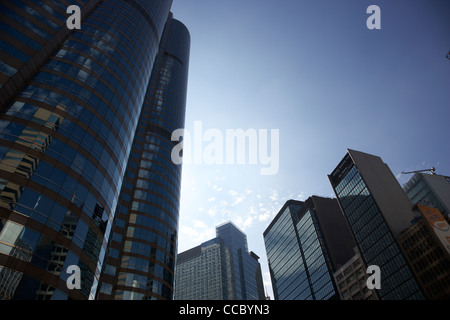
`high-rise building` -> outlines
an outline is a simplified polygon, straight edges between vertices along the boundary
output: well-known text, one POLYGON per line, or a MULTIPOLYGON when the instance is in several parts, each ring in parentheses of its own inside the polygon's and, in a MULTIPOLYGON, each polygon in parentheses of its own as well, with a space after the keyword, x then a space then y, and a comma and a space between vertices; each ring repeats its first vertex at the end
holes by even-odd
POLYGON ((216 227, 216 237, 182 253, 178 254, 176 271, 175 300, 265 300, 262 278, 261 269, 258 256, 253 252, 248 252, 246 235, 230 221, 216 227))
POLYGON ((275 300, 318 300, 339 299, 339 294, 334 280, 333 273, 353 257, 354 253, 353 248, 355 244, 344 218, 335 199, 312 196, 304 202, 292 200, 287 201, 263 233, 275 300))
POLYGON ((181 173, 181 166, 174 164, 171 160, 171 152, 175 142, 171 142, 171 133, 178 128, 184 128, 185 110, 189 56, 189 33, 184 25, 170 16, 166 24, 147 93, 131 152, 125 177, 116 211, 112 235, 108 249, 106 263, 102 279, 99 299, 141 300, 146 299, 173 299, 174 268, 176 255, 181 173))
MULTIPOLYGON (((183 124, 187 65, 188 37, 185 29, 169 15, 172 0, 141 0, 119 1, 105 0, 75 1, 81 10, 81 29, 70 29, 66 23, 68 16, 66 2, 50 0, 44 3, 39 1, 9 1, 0 3, 1 26, 0 38, 0 249, 0 299, 94 299, 99 292, 99 280, 109 244, 108 257, 120 259, 120 267, 112 262, 110 266, 117 268, 118 276, 127 279, 129 268, 154 281, 150 289, 142 290, 138 279, 136 293, 157 298, 171 298, 171 278, 163 274, 173 272, 173 252, 176 245, 179 178, 179 169, 172 166, 166 149, 171 148, 166 136, 174 127, 183 124), (81 289, 69 289, 65 281, 69 278, 68 267, 77 265, 81 272, 81 289), (166 49, 157 59, 162 37, 166 49), (146 259, 140 259, 143 251, 152 253, 146 259), (122 213, 115 222, 111 231, 117 211, 122 213), (110 241, 110 234, 114 234, 116 242, 110 241), (170 30, 162 36, 166 25, 170 30), (123 253, 116 251, 123 244, 123 253), (172 35, 181 39, 171 40, 172 35), (140 178, 140 185, 133 185, 140 178)), ((105 278, 105 292, 110 291, 117 299, 121 296, 106 285, 116 278, 105 278)), ((126 294, 127 282, 122 285, 123 298, 132 298, 126 294)))
POLYGON ((413 205, 420 204, 437 208, 445 217, 450 217, 450 177, 436 174, 415 173, 407 183, 403 187, 408 197, 411 201, 413 205))
POLYGON ((434 300, 450 300, 450 228, 448 223, 438 209, 433 207, 429 207, 418 204, 416 210, 417 216, 412 222, 412 226, 407 229, 400 235, 399 240, 400 245, 405 253, 406 260, 408 260, 427 299, 434 300))
POLYGON ((377 290, 380 299, 392 300, 411 299, 423 299, 424 295, 398 243, 398 238, 403 231, 409 227, 414 216, 411 203, 389 168, 380 157, 349 149, 347 153, 337 167, 329 176, 330 181, 345 217, 356 241, 360 254, 366 266, 375 265, 380 268, 381 276, 381 289, 377 290))

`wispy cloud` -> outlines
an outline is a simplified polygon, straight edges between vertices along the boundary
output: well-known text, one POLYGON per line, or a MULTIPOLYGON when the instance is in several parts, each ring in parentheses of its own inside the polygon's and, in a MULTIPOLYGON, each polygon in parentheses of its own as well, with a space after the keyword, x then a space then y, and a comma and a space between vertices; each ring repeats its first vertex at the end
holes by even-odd
POLYGON ((273 189, 271 195, 269 197, 271 201, 275 201, 278 200, 278 195, 279 197, 278 191, 275 189, 273 189))
POLYGON ((201 220, 196 219, 192 221, 192 226, 182 225, 180 227, 180 233, 186 238, 188 238, 193 245, 200 244, 203 242, 213 238, 215 235, 215 227, 208 226, 208 224, 201 220))
POLYGON ((305 200, 310 196, 306 193, 308 192, 301 191, 303 192, 299 193, 295 199, 296 200, 304 201, 305 200))
POLYGON ((247 195, 251 193, 252 191, 247 189, 246 191, 242 193, 238 193, 237 191, 233 190, 229 190, 229 192, 228 192, 231 197, 231 206, 236 206, 241 203, 243 202, 247 195))

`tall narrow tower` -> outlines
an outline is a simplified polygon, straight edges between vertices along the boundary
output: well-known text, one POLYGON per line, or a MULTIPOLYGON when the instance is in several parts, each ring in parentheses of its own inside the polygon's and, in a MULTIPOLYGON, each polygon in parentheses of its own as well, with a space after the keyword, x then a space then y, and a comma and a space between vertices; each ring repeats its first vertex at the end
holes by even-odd
POLYGON ((184 128, 186 96, 190 41, 189 33, 185 26, 170 15, 164 31, 134 141, 127 169, 125 182, 122 186, 106 264, 99 297, 101 299, 139 300, 144 299, 173 299, 174 272, 177 248, 177 238, 181 175, 181 166, 173 163, 171 159, 171 152, 175 142, 170 141, 172 132, 178 128, 184 128))
MULTIPOLYGON (((169 46, 179 43, 169 35, 186 37, 174 20, 169 28, 181 30, 163 34, 172 0, 94 0, 77 2, 81 10, 81 29, 69 29, 66 24, 67 8, 61 1, 47 0, 43 6, 31 1, 9 1, 1 3, 0 82, 0 299, 94 299, 98 294, 99 282, 113 226, 125 226, 133 216, 130 210, 126 219, 122 216, 115 220, 116 212, 133 207, 134 213, 148 211, 141 204, 156 206, 160 211, 151 211, 149 222, 139 220, 143 216, 136 217, 136 223, 152 228, 157 240, 144 232, 145 241, 154 242, 159 269, 169 273, 173 261, 160 255, 166 249, 168 258, 176 244, 179 177, 180 169, 168 165, 166 149, 171 148, 167 138, 169 130, 183 126, 186 91, 181 82, 186 80, 188 43, 183 37, 183 49, 167 49, 165 59, 157 58, 161 40, 169 46), (134 194, 127 193, 125 189, 132 189, 143 171, 162 177, 151 187, 145 188, 154 192, 154 200, 132 201, 127 206, 128 194, 139 200, 144 197, 137 186, 134 194), (80 288, 70 289, 67 284, 69 266, 77 266, 81 274, 80 288), (137 171, 126 170, 134 165, 143 168, 137 171), (137 153, 131 146, 143 147, 137 153), (170 107, 166 100, 176 101, 170 107), (155 152, 150 157, 144 150, 155 152), (161 190, 166 190, 161 201, 161 190), (180 60, 185 67, 179 69, 180 60), (177 72, 185 72, 179 78, 177 72)), ((129 247, 124 237, 124 250, 129 250, 131 257, 135 257, 136 246, 144 248, 136 239, 129 247)), ((148 175, 138 183, 148 183, 156 181, 148 175)), ((170 277, 161 276, 166 286, 170 289, 170 277)), ((171 297, 157 292, 154 298, 171 297)), ((116 253, 112 244, 107 257, 116 253)), ((143 231, 136 228, 135 240, 143 231)), ((114 228, 116 240, 122 234, 114 228)))
POLYGON ((410 226, 414 216, 411 203, 389 168, 380 157, 349 149, 347 153, 336 168, 329 176, 330 181, 345 217, 356 241, 362 257, 366 265, 375 265, 379 267, 381 272, 381 287, 378 291, 379 298, 385 300, 423 299, 424 295, 402 252, 398 242, 398 237, 410 226))

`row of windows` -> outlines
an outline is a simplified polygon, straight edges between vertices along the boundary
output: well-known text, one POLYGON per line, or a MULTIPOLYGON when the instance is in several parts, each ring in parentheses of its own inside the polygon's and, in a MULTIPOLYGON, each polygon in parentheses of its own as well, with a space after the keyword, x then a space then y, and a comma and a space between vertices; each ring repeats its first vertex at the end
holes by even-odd
MULTIPOLYGON (((53 70, 48 69, 51 65, 44 68, 33 80, 37 83, 44 83, 49 85, 48 95, 59 89, 65 92, 64 95, 74 101, 82 101, 83 105, 93 106, 95 102, 95 112, 100 115, 101 121, 108 117, 108 121, 112 121, 113 124, 115 120, 119 125, 122 121, 123 124, 117 127, 117 130, 127 130, 124 132, 119 132, 118 136, 121 137, 125 134, 130 135, 130 129, 126 128, 120 129, 122 126, 135 125, 134 117, 137 117, 136 110, 132 113, 127 114, 124 101, 118 97, 118 93, 109 88, 103 81, 92 80, 96 77, 86 75, 86 82, 96 82, 94 90, 88 86, 84 85, 78 79, 81 71, 78 67, 67 64, 61 61, 52 60, 58 62, 53 66, 53 70), (118 120, 113 119, 113 117, 119 117, 118 120)), ((46 95, 41 92, 39 101, 45 102, 46 95)), ((63 104, 59 100, 57 104, 63 104)), ((95 127, 98 131, 101 127, 95 127)), ((83 110, 75 110, 72 110, 80 112, 83 110)), ((128 100, 129 104, 131 104, 131 100, 128 100)), ((39 93, 39 89, 36 91, 39 93)))
MULTIPOLYGON (((69 275, 60 271, 67 270, 68 265, 78 265, 82 270, 82 276, 81 278, 82 284, 87 291, 83 291, 86 298, 89 294, 89 288, 92 286, 87 283, 92 283, 94 276, 94 272, 87 267, 75 254, 56 242, 51 240, 40 233, 10 221, 3 220, 1 224, 2 226, 0 237, 0 252, 25 261, 30 263, 53 274, 58 275, 65 281, 69 275)), ((66 227, 66 234, 69 238, 73 236, 75 227, 71 218, 66 227)), ((12 278, 13 283, 2 283, 2 286, 9 286, 12 292, 16 291, 16 287, 24 283, 16 281, 12 278)), ((92 246, 85 245, 83 249, 88 255, 92 254, 97 256, 99 254, 91 252, 92 246)), ((28 288, 30 295, 34 295, 36 291, 28 288)), ((79 228, 77 227, 76 234, 79 228)))
POLYGON ((14 75, 23 63, 26 63, 35 51, 41 49, 43 43, 51 37, 60 27, 53 20, 57 21, 61 25, 66 18, 50 6, 60 6, 59 0, 53 3, 45 4, 38 0, 30 1, 26 3, 20 0, 12 2, 7 2, 0 4, 0 12, 5 16, 14 21, 11 25, 7 24, 7 19, 3 19, 0 23, 0 28, 5 35, 4 39, 14 39, 14 43, 18 46, 17 41, 24 43, 19 49, 8 43, 10 41, 0 41, 0 49, 6 53, 5 60, 1 64, 0 71, 10 77, 14 75))
MULTIPOLYGON (((58 128, 59 132, 83 146, 86 151, 95 154, 97 158, 101 161, 104 167, 108 168, 108 172, 113 180, 117 183, 119 178, 119 170, 116 164, 116 159, 111 158, 110 153, 100 147, 100 143, 93 138, 88 132, 84 131, 67 119, 63 119, 61 124, 60 122, 62 117, 50 112, 45 109, 41 108, 21 102, 15 102, 7 112, 8 115, 14 116, 42 124, 44 124, 48 127, 54 127, 58 128)), ((87 158, 77 152, 71 147, 62 143, 57 139, 52 139, 53 148, 58 144, 61 151, 62 162, 71 167, 76 171, 81 173, 85 166, 93 168, 93 166, 87 158), (74 158, 76 163, 70 164, 74 158)), ((3 138, 10 140, 16 137, 23 136, 25 131, 25 126, 14 123, 9 123, 6 128, 3 138)), ((26 127, 27 132, 34 131, 39 132, 34 129, 26 127)), ((90 169, 92 175, 94 170, 90 169)))
POLYGON ((341 194, 341 193, 344 188, 348 184, 350 180, 352 180, 356 173, 358 172, 356 166, 352 165, 351 165, 352 166, 351 168, 346 174, 343 178, 338 184, 335 188, 337 194, 341 194))
POLYGON ((291 236, 286 236, 287 241, 283 243, 280 247, 271 250, 271 251, 267 250, 268 252, 268 257, 270 264, 270 266, 275 275, 283 275, 283 269, 285 269, 289 261, 297 256, 300 256, 297 239, 296 240, 294 230, 291 236))
POLYGON ((369 196, 361 203, 360 207, 348 216, 348 221, 352 226, 354 233, 358 233, 362 228, 367 225, 367 223, 378 215, 381 217, 381 215, 371 196, 369 196))
POLYGON ((384 299, 390 299, 391 296, 393 296, 397 299, 406 299, 411 293, 415 292, 419 292, 420 290, 408 267, 405 264, 404 267, 396 271, 392 276, 384 278, 381 285, 380 293, 384 299))
POLYGON ((150 242, 154 245, 165 250, 173 255, 174 251, 174 246, 173 241, 170 241, 164 237, 157 234, 147 229, 143 229, 136 226, 129 226, 127 230, 127 237, 135 239, 138 239, 150 242))
POLYGON ((148 49, 150 44, 155 41, 157 35, 152 32, 152 29, 148 23, 135 15, 134 11, 128 10, 125 6, 119 11, 117 5, 111 6, 106 3, 93 13, 86 22, 86 25, 95 29, 102 30, 106 26, 108 26, 108 34, 117 41, 113 40, 115 49, 130 57, 131 62, 138 63, 139 57, 149 59, 149 57, 145 55, 149 53, 148 49))
POLYGON ((373 205, 371 210, 366 211, 358 221, 357 219, 359 229, 355 233, 355 237, 358 241, 362 241, 367 237, 379 237, 383 234, 388 231, 383 219, 379 213, 378 213, 373 205), (379 230, 375 231, 376 228, 379 228, 379 230))
MULTIPOLYGON (((148 30, 148 25, 140 19, 135 18, 138 12, 134 10, 118 10, 118 5, 130 8, 127 2, 114 3, 105 1, 87 20, 82 30, 71 35, 70 39, 76 39, 78 34, 84 40, 103 51, 107 51, 111 54, 122 53, 121 58, 136 54, 133 60, 136 76, 130 73, 123 78, 128 87, 123 87, 113 80, 107 83, 122 94, 127 88, 130 94, 123 105, 117 102, 120 97, 106 87, 101 87, 99 80, 92 84, 102 97, 95 96, 88 88, 79 85, 79 83, 87 83, 93 77, 79 68, 55 59, 48 65, 49 72, 39 74, 33 81, 42 88, 27 88, 22 96, 54 105, 61 103, 60 96, 72 103, 70 110, 76 118, 87 108, 73 103, 83 101, 89 105, 98 107, 96 114, 112 117, 110 123, 115 123, 116 119, 124 118, 124 123, 117 126, 118 135, 125 143, 110 142, 114 134, 107 126, 102 126, 105 121, 103 117, 97 117, 98 123, 91 122, 93 115, 85 124, 93 130, 98 130, 99 135, 112 146, 111 151, 105 149, 101 141, 88 141, 94 158, 98 158, 108 172, 112 172, 113 181, 107 181, 100 173, 97 178, 97 171, 92 170, 92 163, 72 147, 60 140, 37 133, 32 144, 41 150, 78 173, 84 175, 85 171, 92 171, 92 179, 98 182, 98 189, 103 193, 107 208, 100 219, 108 218, 111 212, 110 208, 114 206, 126 163, 125 159, 131 143, 126 143, 133 135, 147 85, 152 60, 150 51, 156 48, 156 41, 141 41, 152 36, 149 31, 138 37, 126 32, 117 32, 123 29, 121 25, 124 21, 122 17, 130 14, 130 20, 139 31, 148 30), (113 153, 120 154, 116 148, 122 144, 124 150, 117 161, 113 153), (108 31, 98 27, 98 22, 112 26, 108 31), (66 73, 61 77, 53 71, 58 67, 66 73), (56 93, 59 87, 65 93, 66 97, 56 93), (121 48, 117 41, 127 44, 121 48), (118 163, 122 170, 114 168, 118 163), (95 99, 104 103, 93 103, 95 99), (83 38, 87 33, 91 33, 89 37, 83 38), (114 110, 121 110, 114 116, 114 110), (120 18, 112 20, 112 16, 120 18), (107 44, 115 43, 112 47, 107 44), (135 82, 139 77, 140 83, 135 82), (127 114, 126 109, 131 110, 127 114), (50 90, 42 89, 46 87, 50 90), (133 94, 137 92, 141 95, 133 94)), ((71 200, 81 207, 88 206, 82 198, 93 199, 92 194, 78 181, 56 169, 52 170, 48 163, 41 161, 42 166, 37 166, 32 178, 39 183, 52 185, 52 190, 62 194, 69 200, 71 193, 77 195, 71 200), (52 179, 44 175, 47 168, 52 179)), ((62 224, 61 220, 66 209, 59 205, 49 201, 47 197, 41 195, 39 203, 24 205, 20 204, 21 208, 30 210, 31 214, 36 215, 36 220, 47 223, 55 228, 62 224), (48 214, 45 222, 40 219, 48 214), (47 204, 47 213, 42 206, 47 204)), ((78 126, 68 120, 49 128, 55 129, 62 128, 60 132, 79 145, 91 139, 85 135, 74 138, 74 132, 82 132, 78 126)), ((92 235, 79 233, 75 230, 79 242, 85 239, 84 247, 90 246, 94 263, 102 256, 99 249, 103 239, 97 239, 94 232, 92 235)), ((34 129, 22 128, 21 132, 16 136, 18 143, 25 139, 29 139, 34 129)), ((130 251, 148 253, 148 249, 135 241, 130 246, 130 251)), ((170 265, 170 258, 161 255, 162 262, 170 265)), ((102 70, 101 75, 108 74, 115 79, 104 67, 99 65, 102 70)), ((38 124, 48 126, 52 121, 38 122, 38 124)), ((162 277, 170 280, 163 270, 162 277)), ((23 201, 32 199, 28 194, 23 201)), ((34 120, 45 120, 34 117, 34 120)), ((46 6, 45 10, 53 8, 46 6)), ((81 230, 82 223, 78 222, 81 230)), ((129 67, 123 69, 130 71, 129 67)), ((14 126, 13 131, 19 127, 14 126)), ((65 59, 61 55, 60 60, 65 59)), ((95 207, 90 209, 96 211, 95 207)))
MULTIPOLYGON (((7 34, 11 35, 11 38, 16 39, 26 44, 34 50, 31 51, 37 51, 41 48, 41 44, 33 40, 28 36, 19 31, 3 22, 1 22, 0 25, 2 27, 2 31, 7 34)), ((0 12, 11 18, 21 24, 23 24, 30 28, 30 31, 33 31, 34 35, 38 35, 42 38, 42 35, 40 35, 36 31, 40 32, 45 35, 46 39, 50 38, 44 31, 28 21, 20 15, 1 4, 0 5, 0 12)))
MULTIPOLYGON (((360 246, 361 251, 365 257, 366 261, 371 261, 378 255, 382 252, 384 257, 387 254, 386 249, 394 243, 394 239, 387 228, 384 224, 380 224, 375 230, 372 229, 373 232, 369 234, 366 238, 360 239, 356 238, 360 246)), ((392 245, 392 250, 398 251, 398 247, 396 245, 392 245)), ((368 226, 369 229, 372 226, 368 226)))
POLYGON ((151 190, 142 191, 144 190, 135 190, 134 197, 134 199, 153 203, 158 205, 162 207, 166 205, 167 204, 172 207, 172 210, 178 211, 179 206, 178 202, 179 201, 169 194, 164 192, 161 192, 161 190, 149 191, 151 190))
MULTIPOLYGON (((73 116, 73 118, 84 122, 86 126, 85 130, 78 128, 79 132, 78 136, 80 139, 86 130, 90 130, 104 138, 104 143, 110 146, 119 159, 124 157, 124 152, 121 147, 125 144, 123 141, 127 138, 125 130, 118 119, 110 118, 107 115, 105 121, 103 116, 97 117, 94 113, 75 102, 79 99, 72 95, 70 99, 60 94, 49 89, 39 88, 34 86, 30 86, 21 94, 21 98, 17 100, 25 102, 15 102, 11 107, 11 114, 16 114, 25 119, 30 118, 36 111, 37 107, 30 104, 23 103, 30 100, 25 99, 31 96, 34 100, 41 101, 38 105, 42 105, 41 110, 47 109, 51 111, 55 110, 53 106, 57 105, 57 113, 64 113, 73 116), (109 122, 117 133, 107 129, 106 124, 109 122), (121 143, 113 143, 118 136, 121 143)), ((63 121, 63 126, 65 126, 66 130, 70 130, 69 122, 65 123, 63 121)), ((100 110, 102 105, 99 99, 96 105, 100 110)), ((44 77, 40 79, 45 82, 44 77)), ((62 118, 71 118, 64 116, 62 118)), ((74 126, 73 130, 78 127, 74 126)), ((59 78, 63 82, 63 78, 59 78)))
MULTIPOLYGON (((143 95, 136 92, 141 88, 137 85, 142 82, 131 81, 130 70, 127 73, 104 54, 100 51, 85 43, 80 40, 70 39, 65 45, 49 63, 46 67, 50 70, 58 71, 66 73, 83 84, 85 83, 95 89, 97 93, 107 101, 111 101, 113 97, 117 97, 117 104, 121 102, 125 109, 115 108, 119 112, 133 112, 133 106, 140 103, 143 95)), ((89 37, 86 34, 85 38, 89 37)))
POLYGON ((153 180, 149 180, 139 179, 136 182, 136 188, 142 188, 142 189, 161 194, 163 194, 170 197, 172 203, 176 205, 176 208, 178 208, 179 198, 180 197, 179 193, 180 191, 178 187, 176 190, 175 186, 172 186, 172 188, 168 189, 162 184, 157 182, 153 180))
POLYGON ((53 1, 45 3, 40 0, 29 0, 25 2, 22 0, 14 1, 14 5, 20 8, 26 12, 30 15, 37 18, 41 24, 43 24, 55 30, 59 30, 60 26, 66 21, 67 17, 65 13, 67 8, 61 1, 53 1), (53 20, 57 21, 56 24, 53 20), (29 3, 32 2, 33 4, 29 3))
POLYGON ((278 217, 271 228, 268 231, 264 237, 264 239, 267 244, 276 243, 278 242, 280 237, 286 234, 287 229, 292 227, 292 220, 291 211, 296 211, 300 209, 300 206, 295 205, 291 205, 286 208, 281 214, 277 215, 278 217))
POLYGON ((131 209, 132 211, 136 211, 138 214, 136 223, 141 225, 146 226, 151 223, 149 215, 150 216, 161 220, 167 224, 171 230, 177 230, 178 211, 174 210, 169 204, 163 201, 158 201, 146 203, 137 201, 133 201, 131 209), (147 215, 143 215, 143 213, 147 215))
MULTIPOLYGON (((1 12, 14 20, 20 25, 27 28, 27 30, 31 31, 43 39, 49 40, 52 36, 41 28, 31 22, 27 19, 17 13, 2 5, 0 5, 0 10, 1 12)), ((0 22, 1 30, 6 33, 11 34, 11 32, 16 32, 17 30, 3 22, 0 22)), ((36 50, 40 49, 41 45, 35 42, 28 37, 26 37, 26 40, 31 42, 31 44, 26 42, 19 38, 16 38, 21 40, 31 46, 36 50)), ((16 37, 13 35, 14 38, 16 37)))
MULTIPOLYGON (((74 179, 65 173, 43 161, 39 162, 36 160, 34 165, 25 166, 21 165, 22 171, 27 170, 28 176, 32 176, 32 180, 40 183, 63 195, 70 201, 77 202, 78 206, 82 207, 88 191, 79 183, 77 195, 75 192, 78 182, 74 179)), ((83 157, 76 153, 72 148, 60 142, 56 139, 53 139, 48 147, 47 154, 52 156, 56 159, 69 166, 71 165, 71 160, 83 157), (52 148, 57 150, 60 153, 51 152, 52 148), (59 149, 54 147, 59 144, 59 149), (72 155, 69 151, 73 151, 72 155)), ((17 151, 12 152, 7 149, 2 148, 1 156, 4 165, 13 166, 19 166, 24 160, 25 154, 17 151), (3 158, 8 155, 8 159, 3 158), (14 153, 14 160, 12 157, 14 153)), ((8 123, 4 130, 2 137, 8 140, 14 140, 14 136, 22 137, 25 130, 24 126, 12 123, 8 123)), ((85 163, 90 165, 91 170, 89 172, 93 178, 97 178, 97 175, 93 173, 99 171, 92 164, 84 158, 85 163)), ((94 207, 86 206, 85 212, 93 213, 94 207)), ((110 190, 109 198, 113 196, 112 190, 110 190)), ((71 166, 75 168, 75 161, 71 166)), ((41 143, 46 139, 40 139, 41 143)), ((8 122, 0 121, 4 124, 8 122)), ((99 179, 95 181, 104 181, 99 179)), ((28 132, 32 132, 28 128, 28 132)), ((105 187, 103 190, 107 190, 105 187)))
POLYGON ((284 248, 289 247, 294 245, 292 241, 295 241, 295 231, 292 223, 291 212, 287 208, 272 227, 270 231, 264 237, 266 245, 268 258, 270 262, 271 268, 274 269, 279 256, 283 253, 284 248))
POLYGON ((169 189, 176 195, 179 191, 180 180, 181 171, 180 167, 174 165, 166 159, 160 154, 154 153, 150 162, 144 158, 140 161, 139 165, 140 171, 144 170, 148 172, 147 176, 152 180, 160 182, 164 185, 171 186, 169 189), (164 183, 164 179, 171 183, 164 183))
POLYGON ((275 285, 279 294, 283 293, 286 289, 288 287, 293 283, 298 283, 304 281, 306 278, 305 267, 303 263, 303 259, 299 253, 291 258, 291 260, 282 267, 286 270, 281 270, 277 273, 274 273, 275 281, 275 285))
POLYGON ((310 286, 308 281, 305 274, 304 274, 303 278, 299 279, 296 281, 291 282, 291 286, 290 286, 283 291, 282 292, 278 292, 278 299, 283 300, 312 300, 312 294, 310 286))
POLYGON ((383 273, 385 278, 396 279, 383 286, 381 294, 385 296, 393 296, 393 291, 397 295, 410 294, 400 289, 402 282, 408 282, 410 277, 409 270, 401 269, 405 263, 388 229, 369 194, 361 178, 355 169, 353 173, 349 172, 347 177, 344 178, 340 187, 341 192, 338 196, 342 197, 341 202, 345 208, 344 210, 354 231, 364 257, 368 263, 374 263, 383 267, 383 273), (346 195, 352 194, 351 197, 346 195), (383 251, 383 255, 379 254, 383 251))

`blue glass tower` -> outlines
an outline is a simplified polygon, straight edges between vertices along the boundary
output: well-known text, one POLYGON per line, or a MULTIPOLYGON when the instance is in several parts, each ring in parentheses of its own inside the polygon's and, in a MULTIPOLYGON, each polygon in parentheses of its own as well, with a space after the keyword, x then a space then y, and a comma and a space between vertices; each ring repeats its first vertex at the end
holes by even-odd
MULTIPOLYGON (((13 1, 1 3, 0 78, 0 299, 94 299, 98 292, 99 282, 116 213, 122 208, 121 190, 133 182, 132 173, 126 176, 130 156, 136 156, 132 151, 133 142, 143 137, 136 132, 145 132, 146 125, 141 124, 143 117, 167 120, 155 115, 159 112, 151 99, 158 99, 151 78, 172 0, 137 0, 123 1, 101 0, 85 1, 81 0, 77 2, 81 9, 81 29, 67 29, 66 24, 66 6, 59 1, 13 1), (81 289, 69 289, 66 283, 68 277, 67 268, 75 264, 81 269, 81 289)), ((171 245, 176 245, 177 225, 177 191, 162 182, 173 198, 166 200, 173 205, 173 209, 162 208, 157 217, 168 225, 156 231, 172 239, 171 245)), ((158 128, 150 131, 167 137, 167 131, 183 125, 185 91, 180 90, 180 96, 173 90, 170 99, 180 99, 173 108, 183 105, 181 111, 170 110, 173 121, 162 130, 158 128)), ((155 172, 162 176, 166 175, 156 167, 155 172)), ((119 219, 114 224, 120 226, 124 220, 119 219)), ((163 258, 164 263, 170 264, 169 260, 163 258)), ((163 151, 157 155, 165 158, 163 151)), ((164 104, 165 97, 159 99, 164 104)), ((178 175, 177 169, 171 169, 178 175)))
POLYGON ((351 258, 354 254, 353 250, 354 242, 342 216, 336 199, 325 198, 314 196, 309 198, 305 202, 292 200, 287 201, 264 232, 264 239, 266 248, 274 295, 276 300, 325 300, 338 299, 339 296, 333 276, 333 272, 351 258))
POLYGON ((184 127, 190 40, 190 35, 185 26, 170 14, 165 27, 141 114, 129 161, 116 212, 116 216, 101 285, 99 299, 140 300, 173 299, 174 270, 177 250, 177 241, 178 219, 181 179, 181 166, 171 162, 171 152, 176 142, 171 141, 171 135, 174 130, 184 127))

